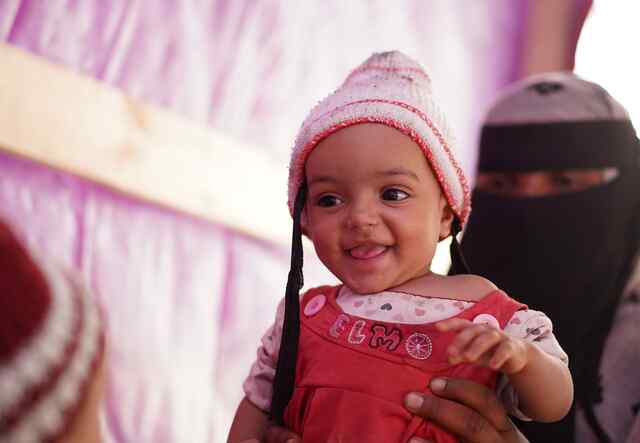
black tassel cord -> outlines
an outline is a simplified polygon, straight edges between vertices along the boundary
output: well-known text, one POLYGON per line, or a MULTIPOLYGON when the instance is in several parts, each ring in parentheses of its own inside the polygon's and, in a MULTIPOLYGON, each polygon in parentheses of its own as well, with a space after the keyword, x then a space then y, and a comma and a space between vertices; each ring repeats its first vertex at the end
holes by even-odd
POLYGON ((461 225, 460 220, 456 217, 454 217, 451 228, 452 234, 452 240, 450 246, 450 254, 452 262, 456 264, 455 268, 463 270, 457 274, 464 273, 470 273, 470 269, 463 255, 461 247, 457 239, 457 235, 461 232, 461 225))
POLYGON ((298 192, 294 205, 291 253, 291 265, 288 277, 285 296, 285 311, 282 335, 276 371, 274 380, 270 416, 274 424, 284 425, 284 411, 293 394, 298 350, 298 343, 300 332, 300 313, 299 292, 303 285, 303 254, 301 225, 300 221, 306 198, 306 187, 303 183, 298 192))

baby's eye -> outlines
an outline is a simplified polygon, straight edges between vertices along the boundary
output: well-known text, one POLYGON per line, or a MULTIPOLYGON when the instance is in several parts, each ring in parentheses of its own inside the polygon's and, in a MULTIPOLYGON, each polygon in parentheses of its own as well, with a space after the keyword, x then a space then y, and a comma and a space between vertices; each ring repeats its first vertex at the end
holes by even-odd
POLYGON ((383 200, 394 201, 401 201, 409 197, 408 193, 405 192, 401 190, 394 188, 390 188, 383 191, 382 196, 383 200))
POLYGON ((342 202, 342 200, 338 197, 334 195, 323 195, 317 199, 317 205, 321 207, 331 207, 336 206, 342 202))

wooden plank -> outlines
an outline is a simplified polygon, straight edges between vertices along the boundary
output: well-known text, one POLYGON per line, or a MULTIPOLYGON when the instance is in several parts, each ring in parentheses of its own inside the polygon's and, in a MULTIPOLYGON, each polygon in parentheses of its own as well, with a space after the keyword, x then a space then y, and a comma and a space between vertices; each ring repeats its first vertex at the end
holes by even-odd
POLYGON ((225 225, 248 234, 272 241, 286 242, 290 234, 290 220, 286 206, 286 165, 276 163, 258 147, 241 143, 217 132, 131 98, 116 89, 14 47, 0 44, 0 146, 9 151, 104 184, 120 191, 225 225))

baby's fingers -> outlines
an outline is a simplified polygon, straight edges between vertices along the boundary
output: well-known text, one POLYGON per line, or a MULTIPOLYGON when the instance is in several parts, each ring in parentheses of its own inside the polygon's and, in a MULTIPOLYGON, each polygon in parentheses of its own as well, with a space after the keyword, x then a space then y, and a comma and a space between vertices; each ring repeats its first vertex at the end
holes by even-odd
POLYGON ((469 348, 470 344, 480 335, 484 333, 487 329, 487 327, 483 325, 475 325, 471 324, 460 331, 448 347, 447 352, 449 356, 449 360, 453 365, 462 362, 465 358, 465 354, 469 348))
POLYGON ((502 342, 496 349, 493 355, 489 361, 489 366, 493 369, 502 371, 508 375, 520 371, 526 363, 526 346, 514 340, 508 340, 502 342))
POLYGON ((476 362, 482 358, 484 364, 486 364, 490 357, 489 353, 496 345, 500 344, 503 339, 503 334, 499 331, 493 328, 487 328, 485 327, 483 331, 479 333, 471 343, 469 343, 463 353, 464 360, 471 362, 476 362))
POLYGON ((463 319, 457 318, 452 318, 437 322, 435 326, 439 331, 444 332, 460 330, 473 325, 471 321, 463 319))

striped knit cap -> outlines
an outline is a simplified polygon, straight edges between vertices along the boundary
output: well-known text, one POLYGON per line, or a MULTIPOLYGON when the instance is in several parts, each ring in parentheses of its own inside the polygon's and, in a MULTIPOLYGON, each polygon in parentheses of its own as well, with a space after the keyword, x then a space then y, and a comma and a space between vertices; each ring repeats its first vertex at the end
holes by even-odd
POLYGON ((29 254, 5 225, 0 222, 0 443, 39 443, 55 441, 69 428, 87 391, 96 367, 102 344, 99 314, 87 293, 68 275, 29 254))
POLYGON ((292 214, 296 195, 304 179, 306 160, 314 148, 326 137, 342 128, 361 123, 380 123, 395 128, 411 138, 420 147, 432 169, 451 208, 463 226, 470 212, 470 192, 465 176, 454 156, 454 138, 443 114, 433 100, 430 78, 418 63, 399 51, 374 54, 350 74, 340 88, 319 103, 304 121, 295 143, 290 163, 288 193, 288 204, 292 214))

